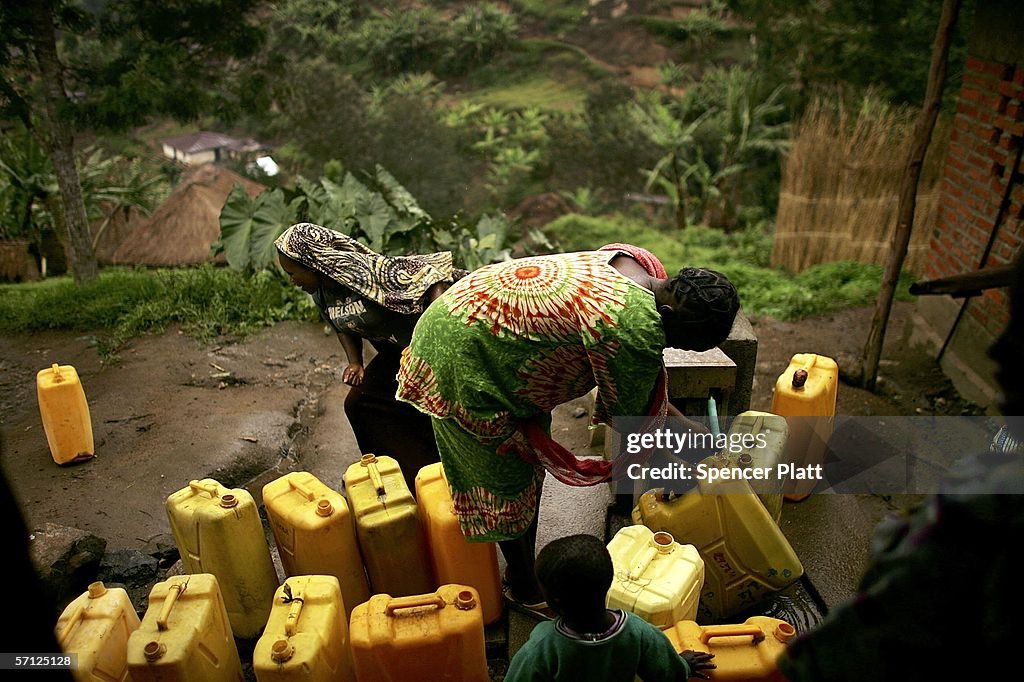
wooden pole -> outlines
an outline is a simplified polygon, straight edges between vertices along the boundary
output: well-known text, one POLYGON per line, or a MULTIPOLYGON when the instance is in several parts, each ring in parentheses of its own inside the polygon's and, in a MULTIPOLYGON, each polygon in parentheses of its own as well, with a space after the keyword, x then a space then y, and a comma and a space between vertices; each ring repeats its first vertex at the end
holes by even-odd
POLYGON ((892 248, 884 273, 869 334, 862 356, 862 369, 859 383, 865 388, 874 391, 885 333, 898 279, 907 252, 914 220, 917 190, 924 160, 940 109, 942 88, 945 81, 948 57, 961 0, 944 0, 940 19, 933 44, 929 74, 923 106, 915 126, 912 147, 901 183, 897 215, 897 223, 892 242, 892 248))

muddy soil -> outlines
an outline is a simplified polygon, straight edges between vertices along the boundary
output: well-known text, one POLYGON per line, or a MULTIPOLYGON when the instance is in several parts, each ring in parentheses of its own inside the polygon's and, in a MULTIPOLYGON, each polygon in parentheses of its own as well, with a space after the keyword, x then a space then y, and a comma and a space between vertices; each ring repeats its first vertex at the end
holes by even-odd
MULTIPOLYGON (((340 485, 343 469, 360 456, 341 408, 346 389, 339 380, 344 358, 337 340, 316 324, 283 323, 244 340, 202 344, 175 329, 137 339, 120 351, 115 363, 102 363, 90 335, 55 333, 0 337, 0 425, 4 436, 3 466, 31 526, 49 521, 90 531, 108 540, 110 549, 138 548, 168 529, 163 504, 166 496, 196 478, 213 477, 229 487, 245 485, 258 494, 261 484, 284 472, 299 469, 315 471, 330 485, 340 485), (50 458, 35 397, 35 373, 55 362, 78 368, 91 410, 97 457, 84 463, 60 468, 50 458)), ((839 413, 850 415, 976 414, 978 408, 962 401, 925 350, 909 347, 911 304, 896 305, 881 366, 880 390, 875 394, 843 384, 839 390, 839 413)), ((867 332, 872 310, 861 308, 792 323, 763 318, 753 320, 759 346, 752 409, 768 409, 775 380, 794 352, 819 352, 841 359, 855 357, 867 332)), ((572 418, 555 432, 572 438, 572 418)))

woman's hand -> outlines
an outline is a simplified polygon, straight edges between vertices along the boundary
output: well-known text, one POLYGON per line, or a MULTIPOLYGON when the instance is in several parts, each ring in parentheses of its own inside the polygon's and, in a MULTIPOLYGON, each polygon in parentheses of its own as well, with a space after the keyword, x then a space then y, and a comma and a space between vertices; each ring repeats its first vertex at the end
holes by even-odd
POLYGON ((351 363, 344 370, 342 374, 342 379, 345 384, 351 386, 359 386, 362 382, 364 373, 364 369, 361 364, 351 363))
POLYGON ((709 679, 708 675, 705 671, 717 668, 717 665, 710 661, 714 658, 714 654, 691 650, 687 650, 679 654, 687 663, 691 671, 691 678, 709 679))

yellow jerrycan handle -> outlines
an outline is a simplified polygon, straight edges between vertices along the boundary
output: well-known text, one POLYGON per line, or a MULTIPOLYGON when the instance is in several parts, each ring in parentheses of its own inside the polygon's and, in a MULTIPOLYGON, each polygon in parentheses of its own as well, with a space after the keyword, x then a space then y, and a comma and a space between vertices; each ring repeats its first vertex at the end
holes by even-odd
POLYGON ((674 539, 670 533, 663 531, 658 531, 653 534, 649 542, 648 546, 643 549, 639 555, 639 559, 630 569, 627 576, 627 580, 634 581, 639 579, 658 555, 670 553, 673 549, 674 539))
POLYGON ((184 592, 187 586, 187 581, 183 582, 177 582, 169 587, 168 594, 164 601, 161 611, 157 619, 157 627, 159 631, 167 631, 170 613, 176 603, 182 592, 184 592))
POLYGON ((293 596, 290 588, 286 581, 285 585, 286 589, 285 594, 287 595, 285 598, 286 602, 291 604, 286 620, 285 627, 285 632, 286 636, 291 637, 295 635, 297 624, 304 602, 302 595, 293 596))
POLYGON ((712 638, 721 637, 744 636, 752 636, 754 644, 765 639, 765 634, 761 628, 755 625, 739 624, 731 625, 711 625, 702 627, 700 639, 701 643, 707 645, 712 638))
POLYGON ((64 379, 60 369, 60 365, 57 363, 53 363, 51 371, 53 375, 52 379, 54 383, 61 383, 64 379))
POLYGON ((369 477, 373 485, 378 496, 382 496, 386 494, 384 483, 379 471, 376 455, 371 454, 366 454, 361 457, 360 463, 367 468, 369 477))
MULTIPOLYGON (((410 609, 428 606, 433 606, 440 610, 449 605, 440 594, 432 594, 416 595, 404 597, 393 598, 385 608, 385 616, 394 618, 396 610, 410 609)), ((458 593, 452 605, 458 610, 469 610, 474 608, 477 603, 473 593, 467 589, 458 593)))
POLYGON ((385 615, 388 617, 394 617, 395 611, 420 607, 430 606, 434 606, 438 609, 442 609, 447 605, 444 599, 441 595, 435 593, 433 594, 417 595, 395 598, 392 599, 385 608, 385 615))
POLYGON ((193 494, 206 493, 212 498, 218 498, 218 492, 217 485, 213 484, 206 484, 198 480, 193 480, 189 482, 189 486, 193 494))
POLYGON ((300 483, 295 481, 293 477, 289 477, 288 481, 290 488, 302 496, 308 501, 313 501, 315 497, 314 493, 308 488, 300 483))

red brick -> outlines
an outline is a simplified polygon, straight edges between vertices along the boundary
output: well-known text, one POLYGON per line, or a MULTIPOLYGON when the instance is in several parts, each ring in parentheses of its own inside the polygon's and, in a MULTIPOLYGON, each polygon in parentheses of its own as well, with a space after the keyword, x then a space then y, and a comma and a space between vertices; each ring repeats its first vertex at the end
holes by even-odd
POLYGON ((950 142, 947 153, 947 158, 959 161, 966 158, 967 154, 967 148, 962 142, 950 142))
POLYGON ((986 62, 982 69, 986 73, 994 76, 1002 80, 1007 80, 1012 77, 1013 69, 1013 65, 996 62, 986 62))
POLYGON ((982 169, 987 173, 990 169, 991 160, 989 159, 987 155, 983 155, 979 153, 973 153, 966 159, 970 167, 982 169))
POLYGON ((1010 99, 1019 98, 1021 94, 1021 89, 1011 81, 1004 80, 999 83, 997 90, 998 93, 1010 99))
POLYGON ((954 128, 958 130, 969 131, 971 126, 971 121, 958 110, 958 112, 954 120, 954 128))
MULTIPOLYGON (((951 168, 962 173, 967 170, 967 165, 963 160, 965 154, 954 154, 953 149, 954 145, 951 145, 948 153, 947 154, 946 165, 947 169, 951 168)), ((956 144, 955 147, 960 148, 960 145, 956 144)))
POLYGON ((984 72, 987 62, 979 58, 972 55, 968 55, 965 65, 965 71, 972 71, 984 72))
POLYGON ((996 250, 1000 259, 1007 263, 1009 263, 1013 256, 1013 252, 1009 245, 1005 242, 1002 242, 997 245, 996 250))
POLYGON ((965 87, 960 94, 961 105, 960 110, 966 109, 968 102, 979 102, 982 100, 983 96, 981 91, 973 88, 967 88, 965 87))

